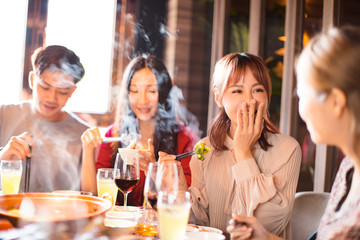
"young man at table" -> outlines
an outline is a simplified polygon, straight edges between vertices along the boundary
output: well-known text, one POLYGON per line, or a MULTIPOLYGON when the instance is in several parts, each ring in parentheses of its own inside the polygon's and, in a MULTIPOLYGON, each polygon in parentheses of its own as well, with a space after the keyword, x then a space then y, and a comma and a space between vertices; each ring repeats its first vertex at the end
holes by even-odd
POLYGON ((80 190, 81 156, 82 149, 81 140, 81 135, 89 126, 74 114, 63 109, 65 105, 76 89, 76 85, 84 75, 85 71, 78 56, 70 50, 62 46, 53 45, 36 49, 31 58, 33 70, 29 74, 29 82, 33 95, 33 99, 16 104, 0 105, 0 146, 4 146, 0 152, 0 159, 23 159, 23 172, 19 192, 24 191, 25 177, 25 162, 27 157, 31 158, 31 164, 29 192, 50 192, 56 190, 80 190))

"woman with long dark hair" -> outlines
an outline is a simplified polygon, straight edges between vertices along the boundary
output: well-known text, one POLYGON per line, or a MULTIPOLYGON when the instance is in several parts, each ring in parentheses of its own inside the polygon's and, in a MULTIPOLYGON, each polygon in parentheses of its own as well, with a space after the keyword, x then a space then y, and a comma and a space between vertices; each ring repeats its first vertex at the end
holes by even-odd
MULTIPOLYGON (((157 161, 159 150, 173 154, 178 154, 190 151, 198 140, 197 130, 198 124, 194 116, 181 106, 179 102, 182 96, 180 90, 174 85, 164 64, 154 56, 144 54, 131 60, 124 72, 122 84, 120 91, 115 120, 114 124, 109 128, 105 136, 107 137, 122 136, 136 136, 136 144, 130 147, 138 149, 140 154, 140 181, 134 189, 129 195, 128 204, 137 206, 143 204, 143 191, 145 174, 149 163, 157 161)), ((83 140, 84 152, 85 157, 94 159, 94 148, 100 145, 99 152, 96 163, 96 169, 103 168, 113 167, 116 154, 119 147, 128 147, 126 143, 103 143, 98 128, 93 128, 85 132, 82 138, 83 140)), ((191 175, 189 166, 190 156, 181 160, 181 162, 188 186, 191 182, 191 175)), ((118 194, 118 202, 122 204, 122 194, 118 194)))

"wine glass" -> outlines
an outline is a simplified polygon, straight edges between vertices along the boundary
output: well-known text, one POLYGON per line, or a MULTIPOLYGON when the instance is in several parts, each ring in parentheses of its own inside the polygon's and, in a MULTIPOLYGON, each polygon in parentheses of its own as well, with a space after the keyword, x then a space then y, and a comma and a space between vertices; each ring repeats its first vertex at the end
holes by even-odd
POLYGON ((158 167, 158 162, 150 162, 148 168, 146 175, 144 187, 144 197, 147 202, 150 203, 151 207, 155 210, 157 210, 157 195, 156 178, 158 167))
POLYGON ((182 167, 179 161, 164 161, 159 164, 157 171, 156 178, 156 183, 157 193, 161 191, 171 192, 175 192, 179 190, 179 176, 180 170, 182 173, 182 167))
POLYGON ((159 225, 160 239, 165 240, 183 240, 185 236, 186 228, 188 222, 191 205, 190 198, 190 193, 186 191, 180 191, 160 191, 158 194, 158 215, 159 225))
POLYGON ((137 150, 135 149, 123 148, 119 148, 116 158, 114 168, 120 170, 116 172, 115 183, 118 188, 124 195, 124 207, 128 206, 127 205, 127 196, 135 187, 139 181, 140 176, 139 163, 139 155, 137 150))

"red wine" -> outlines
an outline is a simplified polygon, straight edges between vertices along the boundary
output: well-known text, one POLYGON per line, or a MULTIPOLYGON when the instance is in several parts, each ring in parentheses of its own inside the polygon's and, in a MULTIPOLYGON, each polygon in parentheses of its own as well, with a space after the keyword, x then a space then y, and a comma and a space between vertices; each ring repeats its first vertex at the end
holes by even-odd
POLYGON ((120 191, 124 193, 131 192, 136 185, 138 183, 139 179, 132 179, 120 178, 116 178, 115 181, 116 186, 118 187, 120 191))
POLYGON ((154 210, 157 210, 157 197, 156 195, 152 195, 148 194, 147 196, 147 200, 150 204, 154 210))

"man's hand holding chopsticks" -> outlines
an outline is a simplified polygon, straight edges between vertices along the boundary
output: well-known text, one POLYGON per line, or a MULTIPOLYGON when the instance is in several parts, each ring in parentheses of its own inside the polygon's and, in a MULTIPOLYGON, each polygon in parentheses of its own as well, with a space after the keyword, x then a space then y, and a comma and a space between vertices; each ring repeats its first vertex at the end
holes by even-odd
POLYGON ((99 129, 97 127, 93 127, 88 129, 82 134, 81 139, 83 147, 83 148, 87 148, 92 150, 95 148, 99 147, 103 140, 100 133, 99 129))
POLYGON ((26 132, 25 132, 21 134, 20 135, 11 137, 9 141, 6 145, 0 152, 0 160, 18 160, 16 159, 25 160, 26 158, 27 157, 31 157, 31 151, 30 147, 34 146, 34 143, 32 138, 30 134, 26 132))

